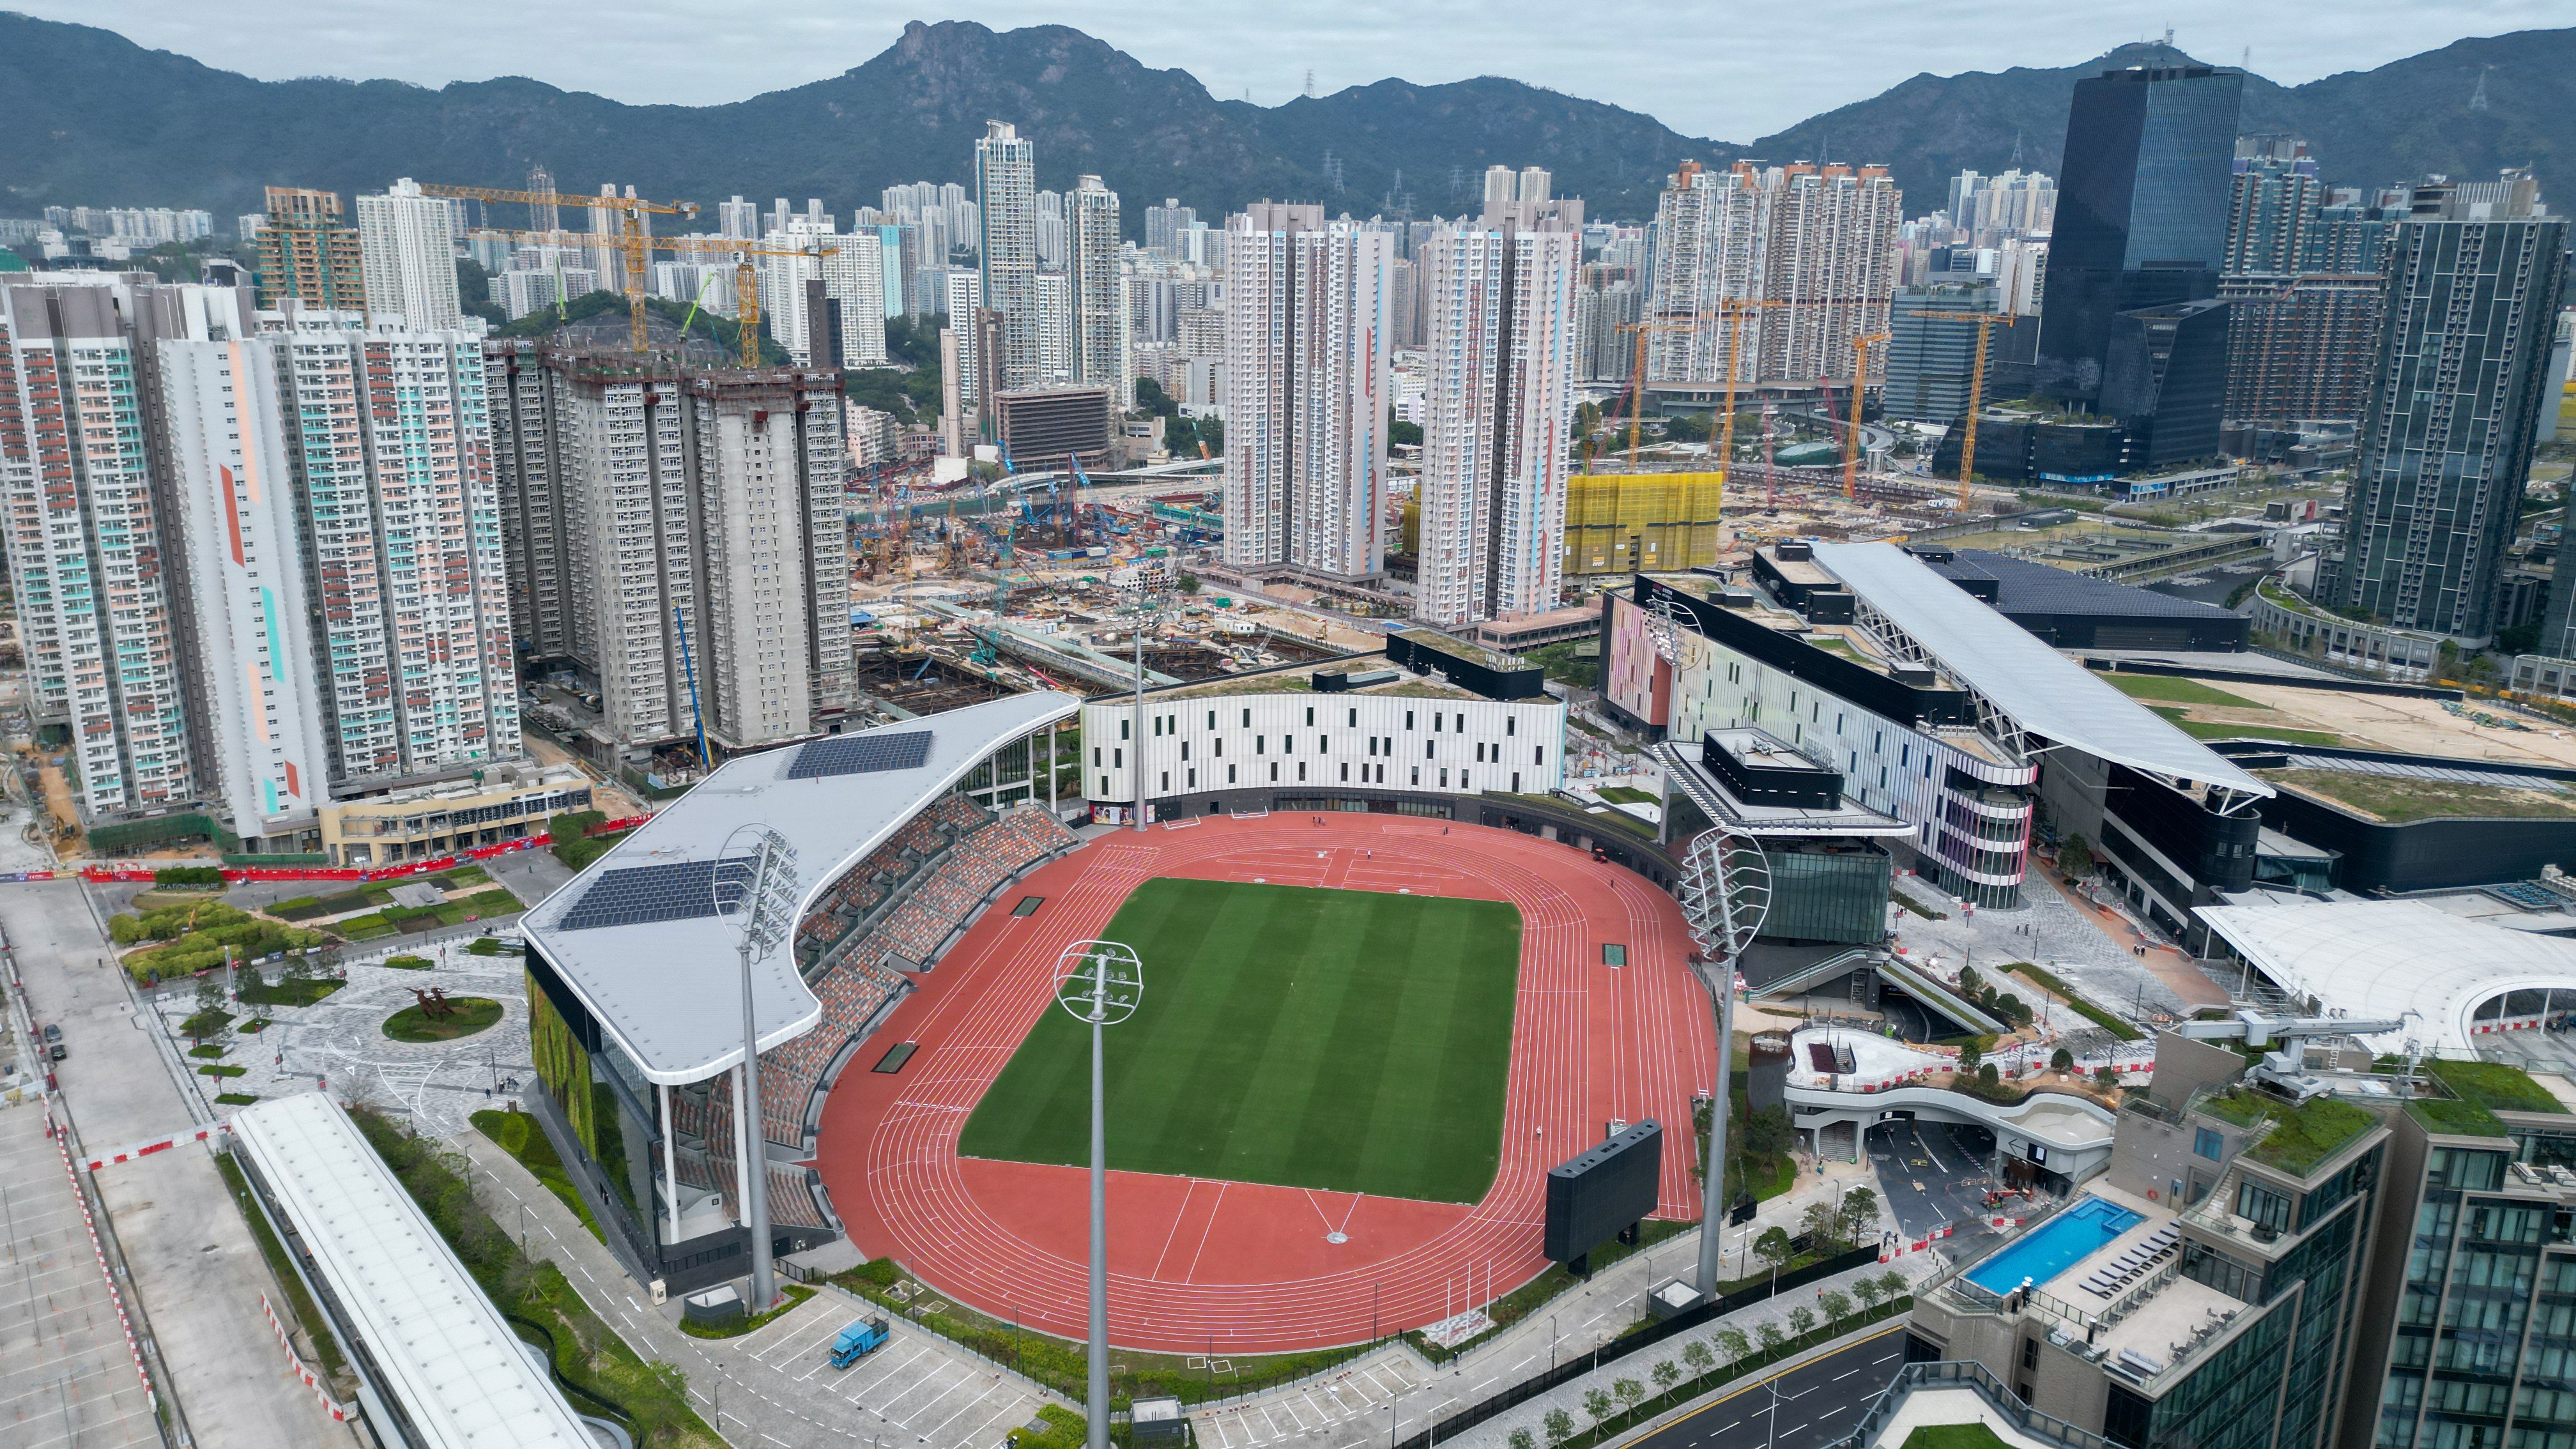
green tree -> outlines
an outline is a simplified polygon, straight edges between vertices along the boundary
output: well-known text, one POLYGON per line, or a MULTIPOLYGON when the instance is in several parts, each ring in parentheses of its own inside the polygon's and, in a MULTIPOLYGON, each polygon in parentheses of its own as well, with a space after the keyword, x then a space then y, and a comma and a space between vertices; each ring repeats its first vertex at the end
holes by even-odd
POLYGON ((1975 1037, 1970 1037, 1962 1043, 1959 1049, 1958 1070, 1963 1073, 1974 1074, 1981 1060, 1983 1051, 1981 1041, 1975 1037))
POLYGON ((1978 1068, 1977 1082, 1980 1089, 1989 1093, 1999 1090, 2000 1078, 1996 1064, 1987 1061, 1978 1068))
POLYGON ((1853 1302, 1849 1295, 1838 1290, 1827 1290, 1819 1294, 1818 1306, 1828 1324, 1838 1324, 1852 1316, 1853 1302))
POLYGON ((1843 1239, 1856 1245, 1876 1226, 1879 1214, 1878 1195, 1871 1189, 1863 1187, 1850 1190, 1844 1196, 1840 1211, 1844 1226, 1843 1239))
POLYGON ((1542 1431, 1549 1446, 1560 1445, 1574 1436, 1575 1428, 1571 1415, 1561 1407, 1548 1410, 1542 1420, 1542 1431))
POLYGON ((2096 1069, 2095 1075, 2098 1084, 2107 1089, 2118 1087, 2118 1075, 2113 1067, 2107 1065, 2096 1069))
POLYGON ((2090 877, 2096 867, 2096 859, 2088 841, 2080 834, 2070 834, 2063 839, 2059 847, 2058 858, 2060 868, 2070 879, 2081 881, 2090 877))
POLYGON ((2050 1060, 2051 1068, 2061 1073, 2073 1071, 2075 1060, 2070 1050, 2062 1047, 2053 1052, 2050 1060))
POLYGON ((1719 1329, 1713 1336, 1718 1349, 1724 1353, 1730 1362, 1743 1359, 1752 1351, 1753 1345, 1751 1340, 1741 1328, 1728 1326, 1719 1329))
POLYGON ((1598 1386, 1586 1390, 1582 1396, 1581 1402, 1586 1414, 1597 1423, 1609 1417, 1615 1406, 1611 1394, 1598 1386))
POLYGON ((1536 1440, 1531 1430, 1524 1426, 1513 1430, 1507 1438, 1508 1449, 1536 1449, 1536 1440))
POLYGON ((1813 1331, 1817 1322, 1815 1311, 1803 1305, 1799 1305, 1790 1310, 1787 1317, 1793 1336, 1804 1337, 1813 1331))
POLYGON ((1797 1255, 1788 1232, 1775 1225, 1765 1229, 1756 1237, 1752 1251, 1772 1268, 1774 1275, 1797 1255))
POLYGON ((1195 595, 1201 590, 1201 579, 1193 573, 1183 572, 1178 577, 1177 588, 1183 595, 1195 595))
POLYGON ((1659 1389, 1669 1391, 1681 1376, 1681 1368, 1670 1359, 1657 1362, 1651 1371, 1651 1376, 1659 1389))
POLYGON ((1874 1276, 1864 1275, 1853 1283, 1853 1292, 1865 1307, 1873 1309, 1885 1298, 1885 1291, 1874 1276))
POLYGON ((1387 439, 1391 445, 1402 445, 1419 446, 1423 440, 1423 433, 1420 425, 1399 419, 1390 408, 1386 422, 1387 439))
POLYGON ((1786 1342, 1787 1336, 1778 1322, 1767 1320, 1757 1326, 1755 1335, 1761 1347, 1766 1353, 1776 1351, 1786 1342))
POLYGON ((1715 1356, 1705 1341, 1694 1339, 1686 1343, 1681 1351, 1684 1360, 1694 1377, 1703 1376, 1714 1366, 1715 1356))
POLYGON ((1834 1204, 1829 1201, 1819 1200, 1808 1205, 1801 1215, 1801 1228, 1817 1246, 1821 1253, 1828 1244, 1839 1244, 1842 1240, 1842 1220, 1834 1204))
POLYGON ((1900 1272, 1890 1269, 1880 1274, 1878 1280, 1886 1295, 1891 1299, 1905 1295, 1908 1285, 1905 1276, 1900 1272))
POLYGON ((1644 1397, 1645 1391, 1643 1384, 1634 1379, 1622 1377, 1614 1382, 1613 1391, 1620 1403, 1623 1411, 1631 1409, 1644 1397))

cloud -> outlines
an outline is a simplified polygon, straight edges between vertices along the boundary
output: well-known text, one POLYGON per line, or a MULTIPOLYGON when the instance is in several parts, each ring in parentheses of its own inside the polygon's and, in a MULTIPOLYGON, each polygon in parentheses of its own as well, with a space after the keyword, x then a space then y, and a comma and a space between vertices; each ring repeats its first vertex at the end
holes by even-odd
POLYGON ((1106 39, 1150 66, 1187 69, 1219 97, 1277 106, 1303 90, 1309 72, 1322 94, 1395 76, 1427 84, 1495 74, 1646 112, 1683 133, 1744 142, 1875 94, 1915 74, 2069 65, 2174 25, 2177 45, 2206 60, 2234 64, 2249 51, 2254 70, 2286 85, 2379 65, 2465 37, 2565 24, 2567 12, 2537 0, 2348 0, 2338 7, 2189 0, 2036 7, 2002 0, 1930 0, 1906 6, 1839 0, 1793 6, 1601 0, 1576 8, 1545 0, 1313 0, 1299 7, 1151 0, 985 3, 935 15, 838 0, 772 0, 752 8, 647 0, 619 4, 529 6, 521 0, 347 0, 326 8, 301 0, 237 0, 223 7, 175 6, 164 0, 15 0, 28 14, 110 28, 140 43, 269 80, 314 73, 435 85, 513 73, 634 103, 713 104, 809 82, 858 66, 894 41, 908 20, 972 19, 998 28, 1063 23, 1106 39))

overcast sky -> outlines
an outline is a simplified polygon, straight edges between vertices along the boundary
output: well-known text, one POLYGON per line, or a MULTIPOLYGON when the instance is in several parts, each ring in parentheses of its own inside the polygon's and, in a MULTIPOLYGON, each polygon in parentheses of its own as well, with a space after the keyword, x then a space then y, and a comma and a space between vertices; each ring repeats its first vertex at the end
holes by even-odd
POLYGON ((164 0, 9 0, 29 14, 108 27, 139 43, 268 80, 314 74, 440 83, 514 73, 631 102, 709 104, 800 84, 852 69, 891 43, 908 20, 970 19, 1001 29, 1049 23, 1077 26, 1153 66, 1187 69, 1220 97, 1280 105, 1312 81, 1320 94, 1393 76, 1432 83, 1492 73, 1647 112, 1685 134, 1743 142, 1880 91, 1914 74, 2068 65, 2174 26, 2177 44, 2206 61, 2238 63, 2286 85, 2377 65, 2463 38, 2569 24, 2567 0, 2186 0, 2040 4, 2019 0, 1821 0, 1800 4, 1653 0, 1325 0, 1247 5, 1231 0, 1015 0, 930 11, 890 7, 877 0, 690 0, 548 0, 238 0, 219 6, 164 0))

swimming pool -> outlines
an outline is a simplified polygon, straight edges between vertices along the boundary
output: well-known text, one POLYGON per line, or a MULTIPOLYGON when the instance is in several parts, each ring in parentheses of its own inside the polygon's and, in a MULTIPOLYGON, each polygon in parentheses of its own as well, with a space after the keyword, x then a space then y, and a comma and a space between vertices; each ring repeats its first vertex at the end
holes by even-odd
POLYGON ((2072 1265, 2143 1220, 2143 1215, 2090 1195, 2061 1212, 1968 1273, 1968 1280, 1999 1295, 2010 1293, 2027 1280, 2042 1286, 2072 1265))

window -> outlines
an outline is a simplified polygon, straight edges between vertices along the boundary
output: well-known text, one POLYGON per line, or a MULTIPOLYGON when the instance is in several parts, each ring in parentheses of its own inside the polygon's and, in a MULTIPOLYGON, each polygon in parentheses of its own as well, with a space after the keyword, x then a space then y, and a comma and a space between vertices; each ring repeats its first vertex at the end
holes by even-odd
POLYGON ((1356 707, 1348 709, 1347 716, 1347 727, 1356 727, 1356 707))
POLYGON ((1439 786, 1444 789, 1448 787, 1448 777, 1449 773, 1446 768, 1441 768, 1438 773, 1439 786))
POLYGON ((2196 1155, 2213 1162, 2221 1161, 2223 1149, 2223 1138, 2217 1131, 2207 1128, 2201 1128, 2196 1131, 2194 1149, 2196 1155))
POLYGON ((1194 768, 1186 771, 1186 784, 1188 788, 1195 788, 1195 779, 1196 773, 1194 768))
POLYGON ((1307 765, 1303 762, 1299 762, 1296 767, 1296 780, 1302 783, 1307 780, 1307 765))
POLYGON ((1113 748, 1112 755, 1112 768, 1123 768, 1123 748, 1113 748))
POLYGON ((1206 716, 1207 724, 1207 728, 1211 730, 1216 729, 1215 720, 1216 716, 1214 710, 1208 710, 1206 716))
POLYGON ((1095 768, 1102 763, 1103 757, 1103 747, 1095 746, 1093 751, 1095 768))
POLYGON ((1435 734, 1441 732, 1443 717, 1440 713, 1435 712, 1432 716, 1432 729, 1435 734))
POLYGON ((1256 756, 1266 754, 1266 735, 1256 735, 1256 756))
POLYGON ((1534 764, 1544 765, 1545 746, 1543 745, 1536 747, 1534 764))
POLYGON ((1216 757, 1221 758, 1223 753, 1223 741, 1222 737, 1218 737, 1213 741, 1212 752, 1216 757))
POLYGON ((1405 716, 1405 728, 1409 731, 1415 730, 1415 716, 1413 711, 1407 710, 1405 716))
POLYGON ((1425 741, 1425 759, 1436 758, 1436 742, 1432 741, 1425 741))
POLYGON ((1110 790, 1108 777, 1104 774, 1100 779, 1098 794, 1103 798, 1108 797, 1110 790))
POLYGON ((1507 737, 1516 734, 1516 717, 1510 717, 1506 716, 1506 731, 1507 737))
POLYGON ((1521 793, 1521 777, 1520 772, 1511 772, 1511 793, 1521 793))
POLYGON ((1250 712, 1247 706, 1241 712, 1241 722, 1243 727, 1249 727, 1250 723, 1250 712))
POLYGON ((1130 720, 1122 718, 1120 722, 1120 738, 1124 740, 1130 738, 1130 720))
POLYGON ((1454 727, 1457 732, 1464 732, 1465 725, 1463 711, 1454 715, 1454 727))
POLYGON ((2249 1179, 2240 1181, 2235 1208, 2236 1215, 2253 1221, 2258 1227, 2267 1228, 2277 1233, 2289 1231, 2291 1203, 2288 1198, 2249 1179))
POLYGON ((1227 771, 1227 783, 1230 785, 1236 783, 1237 775, 1237 766, 1229 765, 1227 771))
POLYGON ((1419 786, 1421 782, 1421 766, 1413 766, 1411 770, 1411 776, 1410 783, 1415 786, 1419 786))
POLYGON ((1271 782, 1276 783, 1279 777, 1279 767, 1276 762, 1272 762, 1269 766, 1269 778, 1271 782))
POLYGON ((1314 716, 1315 712, 1312 706, 1305 708, 1305 716, 1304 723, 1310 727, 1314 724, 1314 716))
POLYGON ((1160 782, 1159 789, 1163 791, 1168 792, 1170 788, 1168 771, 1162 771, 1160 774, 1160 782))
POLYGON ((1348 784, 1350 776, 1350 766, 1346 761, 1340 764, 1340 781, 1348 784))
POLYGON ((2036 1339, 2027 1339, 2023 1340, 2021 1359, 2023 1369, 2034 1370, 2038 1367, 2039 1343, 2036 1339))

